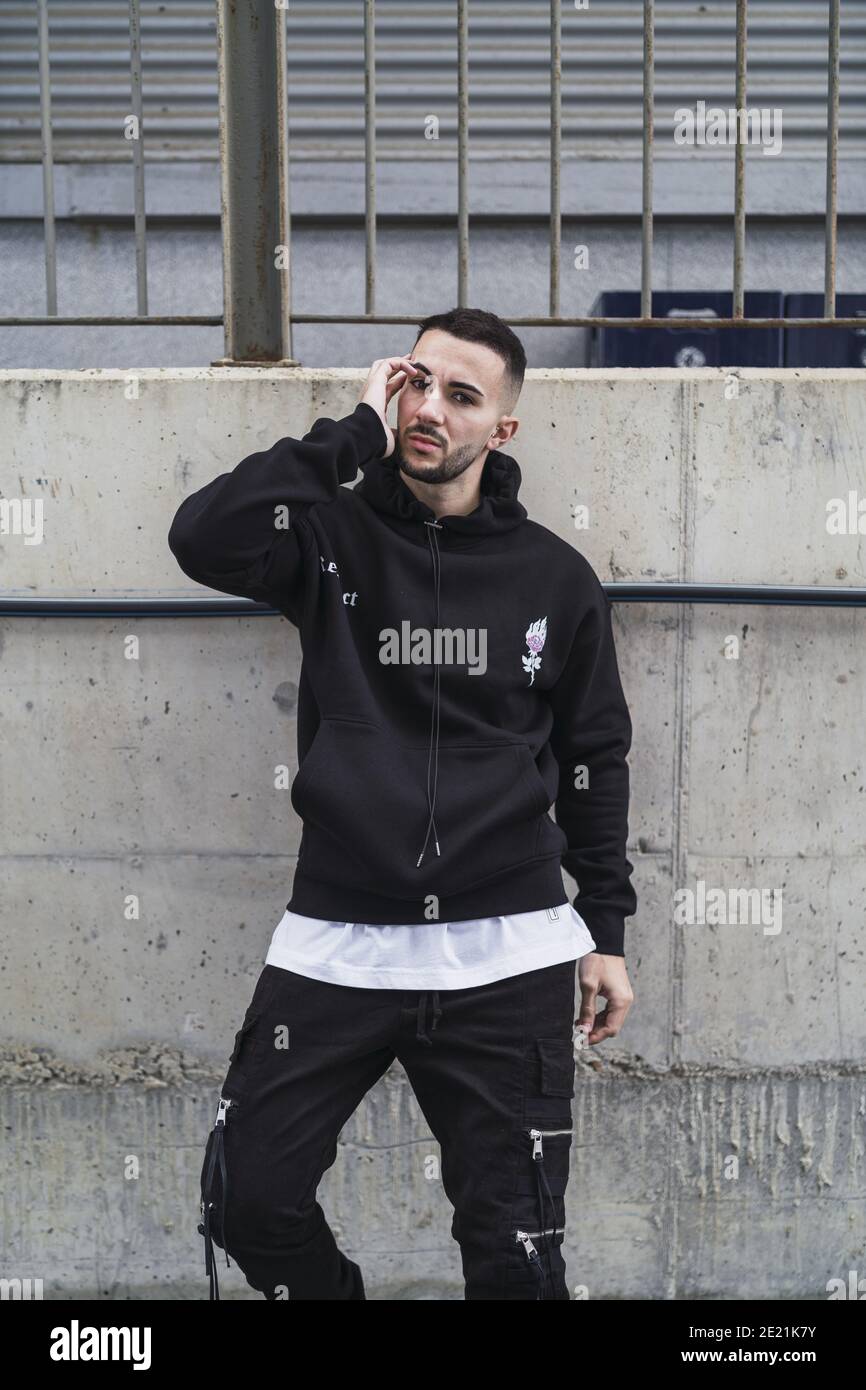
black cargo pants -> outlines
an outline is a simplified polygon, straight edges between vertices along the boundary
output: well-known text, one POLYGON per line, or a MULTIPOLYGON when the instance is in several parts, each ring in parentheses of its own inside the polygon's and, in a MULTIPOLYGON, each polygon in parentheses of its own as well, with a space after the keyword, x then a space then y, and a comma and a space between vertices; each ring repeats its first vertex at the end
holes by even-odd
POLYGON ((443 1188, 454 1209, 451 1233, 460 1245, 467 1300, 569 1299, 563 1258, 564 1196, 569 1172, 574 1084, 575 961, 569 961, 475 987, 437 992, 351 987, 321 981, 265 964, 235 1042, 201 1172, 201 1225, 211 1298, 219 1298, 214 1242, 236 1261, 250 1285, 270 1300, 357 1300, 366 1298, 360 1267, 341 1252, 315 1195, 323 1172, 335 1162, 341 1128, 396 1057, 400 1061, 441 1151, 443 1188))

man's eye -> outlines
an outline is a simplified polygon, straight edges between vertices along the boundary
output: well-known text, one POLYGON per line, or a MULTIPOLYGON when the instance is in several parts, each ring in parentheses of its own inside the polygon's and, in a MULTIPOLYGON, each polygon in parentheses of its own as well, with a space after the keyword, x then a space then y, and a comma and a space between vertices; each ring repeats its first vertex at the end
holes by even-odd
MULTIPOLYGON (((425 389, 428 383, 428 378, 419 376, 411 380, 412 388, 425 389)), ((474 404, 474 399, 462 392, 455 392, 452 398, 461 402, 461 403, 474 404)))

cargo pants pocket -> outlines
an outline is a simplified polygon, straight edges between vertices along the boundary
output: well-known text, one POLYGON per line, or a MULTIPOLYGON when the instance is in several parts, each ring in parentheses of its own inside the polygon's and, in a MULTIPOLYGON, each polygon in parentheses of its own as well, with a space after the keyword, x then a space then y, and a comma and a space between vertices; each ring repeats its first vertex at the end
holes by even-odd
POLYGON ((565 1283, 563 1258, 559 1248, 563 1244, 565 1219, 564 1199, 569 1173, 573 1128, 569 1101, 574 1095, 574 1058, 571 1038, 536 1038, 527 1053, 527 1097, 524 1120, 518 1136, 519 1154, 510 1237, 519 1253, 523 1273, 514 1275, 521 1283, 529 1269, 537 1283, 536 1300, 565 1300, 569 1297, 565 1283))

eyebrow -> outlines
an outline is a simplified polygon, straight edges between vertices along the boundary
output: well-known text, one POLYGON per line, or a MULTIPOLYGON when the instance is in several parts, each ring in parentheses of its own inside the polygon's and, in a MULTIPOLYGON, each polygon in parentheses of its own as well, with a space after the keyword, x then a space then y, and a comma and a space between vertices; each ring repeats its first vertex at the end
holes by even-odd
MULTIPOLYGON (((483 398, 484 394, 482 390, 473 384, 457 381, 452 381, 447 384, 451 388, 456 388, 468 390, 483 398)), ((415 364, 419 371, 432 376, 431 370, 422 363, 415 360, 415 364)))

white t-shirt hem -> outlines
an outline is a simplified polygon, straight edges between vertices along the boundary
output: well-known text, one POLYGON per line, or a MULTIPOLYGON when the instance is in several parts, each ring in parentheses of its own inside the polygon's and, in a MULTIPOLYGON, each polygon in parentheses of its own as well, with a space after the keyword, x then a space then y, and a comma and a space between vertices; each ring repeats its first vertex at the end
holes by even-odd
POLYGON ((427 990, 465 989, 582 957, 597 948, 584 922, 569 902, 557 909, 562 914, 556 922, 548 918, 546 908, 534 913, 468 923, 435 923, 386 929, 377 940, 379 929, 357 924, 328 923, 301 917, 287 911, 274 933, 265 963, 320 981, 361 988, 427 990), (397 964, 401 956, 405 961, 422 942, 417 934, 435 930, 439 933, 435 960, 418 953, 419 965, 397 964), (505 942, 515 939, 538 937, 531 945, 509 951, 505 942), (292 949, 293 940, 306 944, 308 954, 292 949), (361 963, 355 964, 345 958, 349 953, 361 954, 361 963), (494 942, 505 949, 501 953, 492 947, 494 942), (393 964, 382 961, 390 955, 393 964), (329 944, 334 954, 328 959, 329 944))

